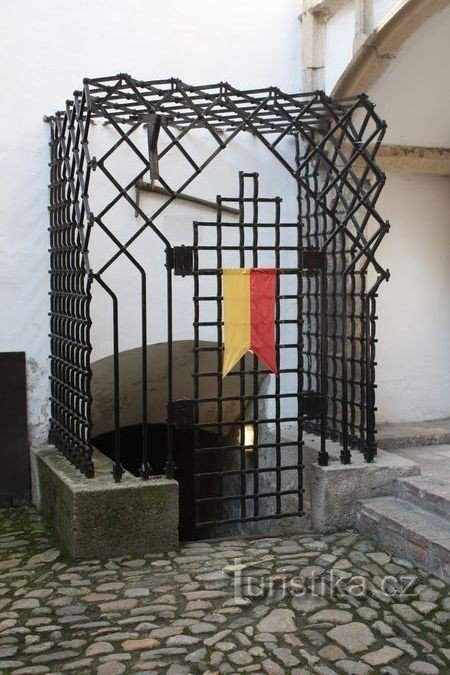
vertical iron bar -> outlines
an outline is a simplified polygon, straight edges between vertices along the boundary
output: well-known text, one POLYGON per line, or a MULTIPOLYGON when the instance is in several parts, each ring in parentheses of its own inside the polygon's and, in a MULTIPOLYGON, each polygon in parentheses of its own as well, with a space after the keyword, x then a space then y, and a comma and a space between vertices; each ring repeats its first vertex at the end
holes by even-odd
POLYGON ((320 421, 320 450, 318 458, 318 465, 323 466, 328 466, 329 456, 326 447, 328 403, 328 375, 327 371, 328 363, 328 342, 327 337, 328 333, 327 322, 327 259, 326 254, 323 254, 322 265, 320 272, 320 360, 320 375, 321 379, 320 386, 322 401, 322 405, 320 421))
POLYGON ((147 341, 147 298, 146 275, 143 270, 141 277, 141 289, 142 307, 141 311, 142 355, 141 363, 142 373, 141 377, 142 379, 142 461, 140 469, 140 474, 143 479, 147 480, 151 473, 151 468, 149 460, 148 443, 148 364, 147 341))
POLYGON ((161 116, 153 113, 146 116, 149 159, 150 179, 152 181, 159 178, 158 151, 158 140, 161 123, 161 116))
POLYGON ((341 464, 351 464, 351 455, 349 447, 348 428, 348 338, 348 319, 347 315, 348 299, 348 292, 347 287, 348 281, 346 272, 344 273, 342 281, 342 343, 341 347, 342 381, 342 449, 340 453, 341 464))
MULTIPOLYGON (((259 174, 255 173, 253 177, 252 223, 252 243, 253 247, 252 256, 253 258, 252 263, 254 269, 258 268, 258 219, 259 215, 258 208, 259 184, 259 174)), ((259 424, 254 424, 254 433, 252 454, 253 468, 253 492, 254 496, 253 503, 253 514, 256 518, 259 514, 259 476, 258 472, 259 462, 259 424)), ((253 402, 253 416, 255 420, 259 420, 259 402, 257 396, 259 389, 258 362, 257 356, 253 353, 253 393, 254 397, 253 402)))
POLYGON ((168 342, 167 355, 167 361, 168 383, 167 387, 168 395, 167 399, 168 403, 167 428, 167 458, 165 466, 165 474, 168 479, 173 479, 175 470, 173 443, 174 439, 173 432, 173 425, 174 423, 172 415, 173 409, 173 294, 173 288, 172 265, 173 251, 172 247, 167 246, 166 251, 166 274, 167 296, 167 338, 168 342))
POLYGON ((92 374, 90 363, 92 349, 92 345, 90 339, 90 330, 92 322, 90 316, 90 309, 92 298, 91 290, 93 278, 90 272, 86 282, 86 299, 84 305, 84 318, 86 322, 85 332, 87 347, 87 352, 85 358, 85 371, 82 377, 87 398, 87 410, 85 426, 86 430, 86 440, 88 451, 85 463, 86 473, 87 477, 94 477, 94 467, 92 459, 93 450, 92 447, 92 417, 91 413, 92 405, 92 392, 91 388, 92 374))
MULTIPOLYGON (((245 403, 244 399, 246 386, 245 376, 245 358, 240 361, 239 368, 240 372, 239 377, 239 392, 240 398, 239 402, 240 416, 240 437, 239 441, 240 449, 240 467, 241 471, 240 478, 240 510, 242 520, 246 517, 246 497, 247 490, 245 468, 246 468, 245 445, 245 403)), ((239 268, 245 268, 245 230, 242 224, 245 220, 245 210, 244 206, 245 188, 245 183, 244 172, 239 171, 239 225, 238 229, 239 235, 239 268)))
MULTIPOLYGON (((194 342, 193 367, 194 422, 193 445, 193 458, 192 462, 193 470, 193 485, 194 493, 193 497, 194 507, 194 525, 201 521, 201 515, 199 505, 197 499, 200 492, 199 459, 200 436, 199 427, 200 416, 199 403, 200 394, 199 389, 199 366, 200 368, 199 358, 200 330, 199 325, 200 317, 199 288, 200 276, 194 273, 194 342)), ((199 223, 193 222, 193 267, 195 273, 199 269, 199 254, 198 250, 199 240, 199 223)))
POLYGON ((116 295, 102 279, 99 275, 93 275, 96 280, 111 298, 113 311, 113 366, 114 388, 114 464, 112 473, 115 481, 120 482, 124 471, 121 461, 120 415, 120 376, 119 353, 119 330, 118 307, 118 300, 116 295))
MULTIPOLYGON (((223 266, 222 251, 222 200, 220 196, 217 196, 217 225, 216 229, 217 261, 217 343, 217 369, 218 373, 217 380, 217 416, 218 446, 221 448, 224 442, 223 428, 222 424, 223 420, 223 360, 224 356, 223 347, 224 342, 223 337, 223 304, 222 300, 223 294, 223 289, 222 276, 220 272, 223 266)), ((219 481, 220 486, 219 489, 221 499, 224 495, 224 478, 222 472, 219 481)), ((225 460, 224 454, 225 450, 220 450, 221 454, 222 468, 225 460)))
MULTIPOLYGON (((297 264, 296 286, 297 290, 296 308, 297 319, 302 319, 302 323, 297 325, 296 330, 296 344, 297 373, 296 394, 297 418, 296 424, 297 436, 296 440, 297 478, 297 508, 300 513, 303 507, 303 420, 301 416, 302 398, 304 386, 304 304, 305 300, 304 296, 302 260, 303 238, 303 202, 300 183, 297 177, 296 185, 297 193, 297 204, 298 208, 296 232, 297 264)), ((297 169, 299 167, 300 159, 300 142, 299 135, 295 133, 296 154, 295 161, 297 169)), ((309 223, 309 219, 305 220, 309 223)))
POLYGON ((367 448, 367 435, 366 430, 367 408, 366 388, 367 372, 367 338, 366 305, 367 300, 366 295, 366 273, 362 272, 360 279, 359 300, 359 322, 361 338, 360 345, 360 357, 361 361, 360 368, 360 384, 359 388, 360 406, 359 435, 362 448, 367 448))
MULTIPOLYGON (((276 361, 279 371, 281 367, 280 358, 280 277, 279 270, 281 266, 280 253, 280 239, 281 199, 277 198, 275 202, 275 216, 274 220, 275 238, 275 257, 276 279, 275 306, 275 345, 276 361)), ((276 477, 276 514, 281 514, 281 491, 282 487, 281 474, 281 451, 280 447, 281 437, 281 424, 280 420, 281 416, 280 399, 280 373, 275 378, 275 423, 276 477)))
POLYGON ((350 314, 349 318, 350 326, 350 333, 349 337, 350 345, 350 361, 349 366, 350 372, 349 385, 350 389, 349 410, 350 415, 349 426, 349 446, 352 447, 355 445, 356 437, 356 389, 355 382, 357 378, 356 360, 357 356, 356 345, 357 340, 355 315, 356 311, 356 301, 355 297, 356 291, 356 274, 354 271, 349 274, 350 292, 350 314))

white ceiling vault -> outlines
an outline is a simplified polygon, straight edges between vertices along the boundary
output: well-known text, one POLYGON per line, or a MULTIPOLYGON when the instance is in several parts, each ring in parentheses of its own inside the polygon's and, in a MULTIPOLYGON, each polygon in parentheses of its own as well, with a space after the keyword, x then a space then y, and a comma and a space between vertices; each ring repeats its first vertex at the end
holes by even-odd
POLYGON ((450 176, 450 90, 447 73, 450 60, 450 0, 371 0, 304 0, 301 17, 302 30, 303 86, 310 89, 323 89, 333 96, 347 96, 365 92, 376 105, 378 115, 387 121, 387 132, 379 158, 380 168, 387 171, 450 176))
POLYGON ((389 122, 386 138, 387 143, 450 148, 450 84, 448 72, 450 61, 450 5, 426 21, 404 44, 400 52, 392 59, 384 72, 368 91, 370 98, 376 102, 378 113, 389 122))

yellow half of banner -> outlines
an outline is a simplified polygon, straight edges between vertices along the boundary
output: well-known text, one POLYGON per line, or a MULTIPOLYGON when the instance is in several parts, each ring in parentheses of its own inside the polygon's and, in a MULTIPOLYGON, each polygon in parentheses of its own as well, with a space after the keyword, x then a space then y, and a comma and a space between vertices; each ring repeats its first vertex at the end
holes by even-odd
POLYGON ((224 322, 224 344, 225 344, 222 373, 224 378, 234 366, 246 353, 250 348, 250 269, 223 269, 222 281, 224 322))

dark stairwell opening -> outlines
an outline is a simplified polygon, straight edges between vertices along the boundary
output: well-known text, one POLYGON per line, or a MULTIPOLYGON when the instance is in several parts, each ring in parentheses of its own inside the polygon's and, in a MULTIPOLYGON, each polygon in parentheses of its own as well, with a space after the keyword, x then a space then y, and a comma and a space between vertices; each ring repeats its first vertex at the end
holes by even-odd
MULTIPOLYGON (((189 430, 174 430, 174 450, 176 469, 175 479, 179 482, 179 531, 181 540, 192 540, 205 538, 213 534, 208 527, 199 528, 194 526, 195 521, 194 452, 194 433, 189 430)), ((120 437, 122 452, 122 462, 124 469, 139 478, 142 459, 142 425, 131 425, 120 428, 120 437)), ((164 475, 167 455, 167 424, 148 424, 148 446, 153 476, 164 475)), ((197 456, 197 467, 202 473, 209 472, 215 474, 222 471, 222 453, 210 449, 218 446, 218 435, 201 429, 199 433, 200 446, 209 449, 197 456)), ((113 460, 114 456, 114 431, 101 434, 93 439, 93 445, 106 456, 113 460)), ((201 511, 201 521, 221 520, 223 516, 221 502, 213 501, 197 506, 201 511)), ((202 493, 208 499, 220 496, 220 479, 217 475, 201 478, 204 482, 202 493)))
MULTIPOLYGON (((173 428, 173 448, 176 471, 174 476, 179 484, 179 504, 180 540, 192 540, 235 534, 234 526, 216 528, 212 525, 197 525, 226 520, 236 515, 237 501, 230 499, 231 495, 239 493, 241 486, 237 472, 223 476, 223 471, 234 472, 240 465, 238 405, 231 402, 223 406, 223 420, 237 423, 218 434, 216 425, 218 416, 217 401, 202 407, 203 420, 208 422, 208 427, 196 431, 173 428), (228 500, 222 501, 222 495, 228 495, 228 500)), ((141 350, 137 348, 120 352, 119 357, 121 378, 120 411, 121 426, 119 430, 121 463, 124 469, 139 478, 142 462, 142 437, 143 431, 141 397, 142 388, 141 361, 141 350)), ((165 476, 167 456, 167 342, 147 346, 149 369, 149 417, 152 421, 147 427, 147 447, 152 476, 165 476)), ((109 356, 92 363, 92 412, 93 424, 92 443, 95 448, 114 461, 113 384, 113 357, 109 356)), ((175 375, 174 399, 179 400, 193 399, 193 344, 191 340, 174 341, 173 352, 175 375)), ((238 395, 238 378, 227 378, 224 382, 224 393, 229 396, 238 395)), ((211 370, 214 353, 202 353, 202 368, 211 370)), ((214 396, 214 381, 202 393, 214 396)), ((249 452, 245 454, 246 467, 250 468, 253 462, 249 452)))

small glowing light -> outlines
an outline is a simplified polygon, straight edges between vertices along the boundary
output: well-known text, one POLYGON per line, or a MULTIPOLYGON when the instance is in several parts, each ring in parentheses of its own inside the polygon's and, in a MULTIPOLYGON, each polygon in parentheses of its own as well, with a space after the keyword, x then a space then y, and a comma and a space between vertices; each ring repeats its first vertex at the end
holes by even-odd
MULTIPOLYGON (((253 449, 254 441, 254 426, 251 424, 246 424, 244 428, 244 448, 245 452, 252 452, 254 448, 253 449)), ((241 431, 239 434, 239 438, 241 438, 241 431)))

